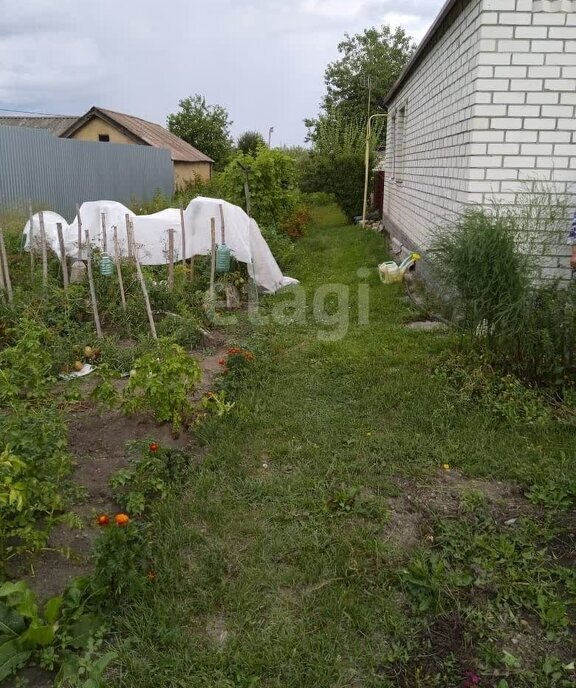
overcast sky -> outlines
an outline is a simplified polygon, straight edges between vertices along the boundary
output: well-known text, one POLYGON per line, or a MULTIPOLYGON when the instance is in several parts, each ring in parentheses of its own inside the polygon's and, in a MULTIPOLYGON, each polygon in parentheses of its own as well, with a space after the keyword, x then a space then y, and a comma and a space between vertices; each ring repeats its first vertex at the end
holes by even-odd
POLYGON ((252 128, 266 135, 269 127, 274 125, 273 144, 300 144, 305 136, 304 117, 316 115, 324 90, 323 75, 326 65, 338 57, 337 45, 346 32, 354 34, 368 27, 385 23, 402 26, 419 42, 445 0, 96 0, 92 4, 74 0, 0 0, 0 107, 39 112, 80 115, 94 104, 165 124, 166 115, 177 110, 178 100, 194 93, 204 94, 209 104, 219 103, 229 109, 235 135, 252 128))

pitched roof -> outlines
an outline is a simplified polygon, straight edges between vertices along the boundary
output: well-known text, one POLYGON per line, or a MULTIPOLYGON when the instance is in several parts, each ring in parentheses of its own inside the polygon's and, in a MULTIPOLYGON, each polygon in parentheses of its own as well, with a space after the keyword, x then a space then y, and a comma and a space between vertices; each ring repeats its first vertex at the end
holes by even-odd
MULTIPOLYGON (((437 32, 439 31, 444 21, 458 4, 459 0, 447 0, 434 22, 418 46, 414 54, 405 67, 400 76, 386 95, 384 99, 384 105, 388 106, 401 87, 421 61, 425 53, 428 46, 432 41, 437 32)), ((468 0, 465 0, 460 6, 460 11, 468 4, 468 0)))
POLYGON ((55 136, 59 136, 75 122, 78 118, 75 116, 0 116, 0 126, 11 126, 46 129, 55 136))
POLYGON ((98 117, 119 129, 130 138, 139 143, 161 148, 166 148, 170 150, 173 161, 195 162, 214 162, 211 158, 169 131, 160 125, 129 115, 96 107, 92 107, 88 112, 70 125, 61 135, 67 138, 94 117, 98 117))

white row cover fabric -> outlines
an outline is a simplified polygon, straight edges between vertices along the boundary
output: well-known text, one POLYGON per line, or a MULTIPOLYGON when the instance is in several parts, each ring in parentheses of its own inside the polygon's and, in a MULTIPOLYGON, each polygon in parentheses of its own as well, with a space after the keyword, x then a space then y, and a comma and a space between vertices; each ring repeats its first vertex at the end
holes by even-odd
MULTIPOLYGON (((220 208, 222 206, 225 230, 224 243, 229 247, 234 258, 247 264, 249 274, 263 291, 273 293, 286 286, 299 283, 294 279, 283 275, 256 222, 239 207, 222 200, 199 197, 190 202, 184 213, 184 247, 183 251, 181 215, 178 209, 167 209, 150 215, 138 216, 120 203, 112 201, 95 201, 82 203, 79 210, 82 232, 81 243, 86 244, 85 231, 88 230, 91 244, 114 258, 114 227, 116 229, 120 253, 124 258, 128 255, 126 225, 126 216, 130 216, 134 229, 134 235, 140 262, 145 265, 159 265, 168 263, 168 230, 174 229, 174 260, 178 261, 196 256, 209 254, 211 250, 211 217, 216 220, 216 243, 223 243, 220 208)), ((44 210, 43 215, 47 243, 54 252, 59 254, 57 223, 62 224, 66 256, 84 258, 79 250, 78 217, 69 225, 59 214, 44 210)), ((40 234, 39 213, 32 217, 32 233, 29 220, 24 227, 24 248, 29 251, 31 240, 37 245, 40 234)))

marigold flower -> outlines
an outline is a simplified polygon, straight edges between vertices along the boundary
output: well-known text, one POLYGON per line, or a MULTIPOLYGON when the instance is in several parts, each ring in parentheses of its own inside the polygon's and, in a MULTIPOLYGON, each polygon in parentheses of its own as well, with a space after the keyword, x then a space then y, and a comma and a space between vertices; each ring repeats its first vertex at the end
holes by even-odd
POLYGON ((156 579, 156 573, 153 571, 149 571, 147 574, 147 576, 148 580, 153 581, 157 580, 156 579))
POLYGON ((254 356, 251 352, 247 351, 246 350, 243 354, 245 360, 250 361, 254 360, 255 357, 254 356))
POLYGON ((115 516, 115 521, 117 525, 121 527, 125 527, 129 523, 130 519, 128 515, 123 513, 120 513, 115 516))
POLYGON ((442 468, 447 471, 451 470, 450 469, 450 465, 446 463, 442 465, 442 468))
POLYGON ((150 442, 149 448, 150 452, 154 453, 158 451, 159 447, 158 443, 154 442, 152 442, 151 444, 150 442))
POLYGON ((241 350, 239 348, 233 347, 228 350, 228 353, 231 355, 235 355, 239 353, 240 353, 241 350))
POLYGON ((219 365, 224 366, 226 365, 226 360, 224 359, 220 359, 218 362, 219 365))
POLYGON ((109 518, 107 514, 102 514, 97 517, 97 522, 99 526, 107 526, 109 523, 109 518))

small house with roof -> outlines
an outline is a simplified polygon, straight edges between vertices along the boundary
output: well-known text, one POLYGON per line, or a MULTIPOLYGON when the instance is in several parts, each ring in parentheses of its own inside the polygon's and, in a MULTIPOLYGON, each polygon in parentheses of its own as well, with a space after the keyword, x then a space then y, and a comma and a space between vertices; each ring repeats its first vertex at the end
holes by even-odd
POLYGON ((93 106, 87 113, 73 121, 58 136, 84 141, 96 141, 107 143, 146 145, 170 150, 174 168, 174 189, 181 188, 196 179, 209 180, 212 174, 213 160, 196 148, 158 124, 133 116, 93 106))

